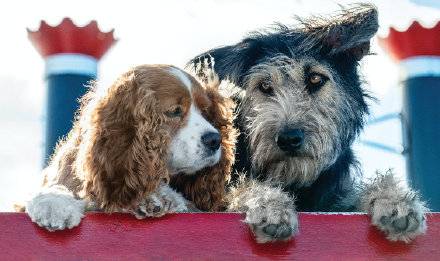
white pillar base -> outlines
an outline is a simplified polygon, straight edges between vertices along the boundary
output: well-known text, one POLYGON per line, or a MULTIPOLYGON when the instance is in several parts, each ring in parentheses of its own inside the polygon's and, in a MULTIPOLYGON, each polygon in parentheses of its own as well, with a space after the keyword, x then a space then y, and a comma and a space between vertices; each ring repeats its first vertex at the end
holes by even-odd
POLYGON ((82 54, 72 53, 62 53, 48 56, 45 60, 45 76, 51 75, 66 74, 73 74, 86 75, 95 78, 97 77, 97 59, 91 56, 82 54))
POLYGON ((432 76, 436 77, 440 76, 440 56, 416 56, 401 60, 399 65, 400 69, 400 76, 402 80, 406 79, 418 77, 428 77, 432 76))

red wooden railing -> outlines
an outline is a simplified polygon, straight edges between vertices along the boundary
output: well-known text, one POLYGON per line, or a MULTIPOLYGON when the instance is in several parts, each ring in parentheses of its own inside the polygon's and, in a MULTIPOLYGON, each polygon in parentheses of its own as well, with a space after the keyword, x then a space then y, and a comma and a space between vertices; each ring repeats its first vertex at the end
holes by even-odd
POLYGON ((369 225, 369 217, 362 214, 353 215, 333 214, 300 214, 300 234, 294 239, 288 242, 265 244, 258 244, 254 242, 252 235, 247 226, 242 222, 243 216, 239 214, 213 213, 182 214, 168 215, 163 218, 138 220, 129 215, 115 214, 91 213, 86 216, 79 227, 67 231, 49 232, 32 223, 27 215, 19 213, 0 213, 0 260, 270 260, 274 259, 299 260, 440 260, 440 213, 428 215, 428 233, 418 238, 410 244, 392 242, 388 242, 381 233, 369 225))

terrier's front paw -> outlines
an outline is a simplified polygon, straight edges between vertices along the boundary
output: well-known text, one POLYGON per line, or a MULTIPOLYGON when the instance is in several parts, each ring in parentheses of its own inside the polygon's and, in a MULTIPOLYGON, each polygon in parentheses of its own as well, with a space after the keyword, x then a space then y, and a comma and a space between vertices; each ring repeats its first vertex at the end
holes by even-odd
POLYGON ((385 233, 390 241, 403 241, 408 243, 417 236, 425 233, 427 228, 426 221, 426 212, 427 210, 423 203, 418 198, 415 194, 410 192, 404 197, 395 199, 385 198, 377 199, 373 202, 372 213, 372 224, 385 233))
POLYGON ((81 200, 76 200, 72 195, 61 193, 51 192, 49 193, 40 193, 28 203, 26 210, 32 221, 36 223, 41 227, 43 227, 50 231, 61 230, 68 228, 70 229, 78 225, 84 215, 85 202, 81 200))
POLYGON ((250 208, 246 213, 245 221, 250 227, 255 236, 258 243, 263 243, 277 241, 288 240, 298 232, 298 219, 297 212, 291 207, 287 207, 283 205, 280 205, 275 202, 267 202, 267 204, 258 204, 258 206, 254 208, 250 208))
POLYGON ((180 194, 175 191, 169 187, 164 185, 160 187, 159 186, 158 190, 149 195, 144 202, 141 202, 133 213, 138 219, 142 219, 148 217, 159 217, 169 213, 184 212, 188 211, 186 199, 180 194))
POLYGON ((263 243, 283 240, 287 240, 297 233, 298 229, 298 220, 297 213, 290 209, 284 209, 272 210, 269 208, 264 207, 260 207, 255 209, 251 209, 246 213, 246 217, 245 222, 249 224, 255 236, 258 243, 263 243))

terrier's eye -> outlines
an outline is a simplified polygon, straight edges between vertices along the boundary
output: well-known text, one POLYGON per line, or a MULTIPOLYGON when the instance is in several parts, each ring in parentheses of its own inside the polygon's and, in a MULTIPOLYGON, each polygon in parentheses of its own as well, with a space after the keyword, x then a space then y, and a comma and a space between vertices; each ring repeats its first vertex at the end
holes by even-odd
POLYGON ((265 81, 264 81, 258 86, 260 87, 258 87, 261 92, 265 94, 270 96, 273 95, 273 89, 270 83, 271 82, 265 81))
POLYGON ((325 76, 325 75, 318 73, 313 73, 309 74, 306 80, 306 84, 310 92, 313 92, 318 90, 328 81, 328 77, 325 76))
POLYGON ((179 106, 175 107, 174 109, 170 110, 165 113, 166 115, 167 116, 171 118, 182 117, 183 115, 183 111, 181 107, 179 106))

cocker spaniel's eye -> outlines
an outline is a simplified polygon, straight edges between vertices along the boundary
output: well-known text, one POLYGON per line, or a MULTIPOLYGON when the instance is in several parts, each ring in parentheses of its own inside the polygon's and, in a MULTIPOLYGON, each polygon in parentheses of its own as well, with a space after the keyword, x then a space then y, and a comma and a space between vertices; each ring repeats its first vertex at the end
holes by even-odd
POLYGON ((328 77, 324 75, 319 73, 313 72, 314 73, 310 73, 306 78, 306 82, 305 83, 309 92, 312 93, 317 91, 327 82, 329 78, 328 77))
POLYGON ((171 118, 182 117, 183 115, 183 111, 181 107, 179 106, 178 106, 173 109, 169 111, 168 111, 164 114, 167 114, 165 115, 171 118))
POLYGON ((205 115, 209 115, 210 109, 209 107, 202 107, 201 110, 202 114, 205 115))
POLYGON ((258 88, 262 93, 266 95, 271 96, 273 95, 273 87, 272 87, 270 82, 268 81, 263 81, 258 87, 258 88))

